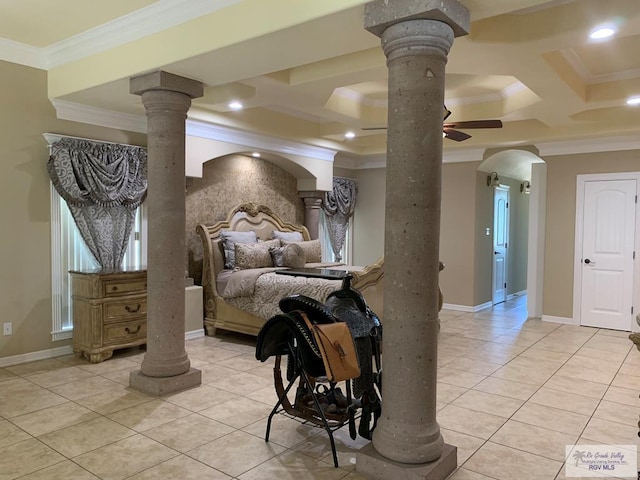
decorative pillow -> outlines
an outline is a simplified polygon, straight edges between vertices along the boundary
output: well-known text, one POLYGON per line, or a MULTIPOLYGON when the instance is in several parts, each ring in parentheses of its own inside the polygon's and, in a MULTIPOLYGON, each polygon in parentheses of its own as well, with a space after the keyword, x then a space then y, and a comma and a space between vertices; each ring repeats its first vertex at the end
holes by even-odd
POLYGON ((235 243, 235 269, 239 270, 246 269, 272 267, 274 264, 270 252, 270 248, 279 247, 280 245, 280 240, 276 239, 253 244, 235 243))
POLYGON ((301 232, 287 232, 274 230, 271 235, 273 239, 279 239, 290 242, 300 242, 304 240, 303 236, 301 232))
POLYGON ((298 242, 289 242, 283 240, 283 244, 288 245, 295 244, 301 247, 304 252, 305 256, 305 263, 318 263, 322 262, 322 252, 319 238, 315 240, 306 241, 298 242))
POLYGON ((301 268, 305 267, 305 255, 303 249, 298 245, 294 243, 279 247, 273 247, 269 249, 271 255, 273 260, 274 266, 278 267, 301 268))
POLYGON ((255 231, 249 231, 245 232, 222 230, 220 234, 221 239, 222 237, 225 262, 224 266, 226 270, 235 268, 235 243, 239 243, 250 244, 257 243, 257 237, 255 231))

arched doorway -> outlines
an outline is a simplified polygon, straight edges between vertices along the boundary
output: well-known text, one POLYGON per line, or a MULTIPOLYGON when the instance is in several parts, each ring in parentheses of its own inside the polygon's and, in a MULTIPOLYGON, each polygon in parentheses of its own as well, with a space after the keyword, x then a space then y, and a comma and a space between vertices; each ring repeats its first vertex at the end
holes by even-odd
POLYGON ((527 299, 528 316, 540 318, 542 314, 542 284, 543 276, 545 207, 546 191, 546 165, 535 147, 527 146, 515 149, 497 150, 487 150, 478 170, 487 174, 487 188, 492 190, 490 203, 486 200, 488 196, 486 192, 477 197, 486 203, 480 208, 490 209, 491 227, 487 227, 487 235, 492 236, 491 251, 480 252, 478 262, 481 267, 476 270, 476 283, 491 286, 490 291, 483 291, 487 304, 494 305, 504 299, 525 295, 527 299))

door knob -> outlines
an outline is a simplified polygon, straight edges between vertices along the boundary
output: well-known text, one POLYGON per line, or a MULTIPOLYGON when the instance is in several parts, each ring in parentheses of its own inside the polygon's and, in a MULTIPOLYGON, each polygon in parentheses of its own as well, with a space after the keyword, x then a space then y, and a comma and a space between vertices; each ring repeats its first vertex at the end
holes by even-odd
POLYGON ((495 252, 494 250, 494 254, 497 255, 500 253, 496 251, 495 252))
POLYGON ((584 260, 584 263, 587 264, 595 265, 595 262, 594 262, 587 258, 587 259, 584 260))

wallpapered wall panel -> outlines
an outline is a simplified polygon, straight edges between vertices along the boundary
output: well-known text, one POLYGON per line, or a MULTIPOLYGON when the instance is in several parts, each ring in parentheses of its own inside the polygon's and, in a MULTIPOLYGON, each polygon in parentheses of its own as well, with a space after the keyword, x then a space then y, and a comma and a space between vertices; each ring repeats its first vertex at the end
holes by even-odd
POLYGON ((191 178, 187 180, 186 206, 186 234, 189 276, 194 278, 196 284, 201 284, 202 268, 202 249, 201 242, 195 231, 196 226, 201 223, 209 224, 225 219, 229 211, 238 204, 248 202, 267 205, 285 221, 304 224, 304 204, 297 191, 297 181, 295 177, 278 166, 263 160, 241 155, 230 155, 208 161, 203 166, 203 178, 191 178))

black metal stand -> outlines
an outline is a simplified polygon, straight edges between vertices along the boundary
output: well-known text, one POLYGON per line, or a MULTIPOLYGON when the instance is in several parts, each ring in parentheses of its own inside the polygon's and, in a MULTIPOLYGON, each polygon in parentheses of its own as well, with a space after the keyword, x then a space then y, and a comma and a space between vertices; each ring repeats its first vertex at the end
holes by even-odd
MULTIPOLYGON (((322 409, 318 396, 315 390, 315 379, 308 376, 304 369, 297 348, 293 347, 291 351, 294 352, 292 356, 295 363, 293 376, 285 388, 282 380, 281 369, 281 355, 275 356, 274 375, 274 380, 277 394, 279 399, 269 415, 266 430, 265 441, 269 441, 272 418, 277 413, 282 413, 303 423, 308 423, 325 429, 329 437, 335 467, 339 468, 333 432, 348 423, 350 419, 355 420, 355 407, 350 401, 346 412, 342 414, 325 413, 322 409), (300 403, 302 399, 301 391, 307 393, 313 400, 314 409, 300 403), (287 396, 295 382, 299 382, 294 405, 291 404, 287 396)), ((347 389, 351 388, 347 380, 347 389)), ((349 390, 346 398, 350 398, 349 390)))

